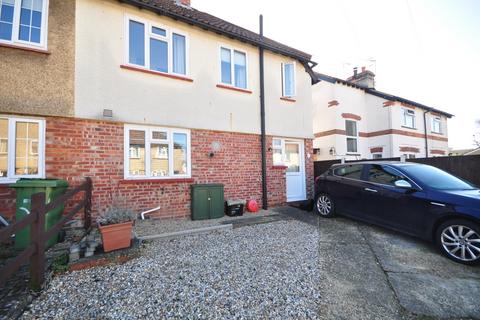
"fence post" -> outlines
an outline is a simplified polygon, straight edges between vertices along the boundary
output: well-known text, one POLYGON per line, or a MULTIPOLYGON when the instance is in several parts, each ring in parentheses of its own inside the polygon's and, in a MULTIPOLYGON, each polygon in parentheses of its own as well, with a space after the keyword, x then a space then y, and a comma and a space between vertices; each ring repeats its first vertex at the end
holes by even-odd
POLYGON ((84 226, 86 230, 90 229, 91 225, 91 220, 92 220, 91 216, 92 206, 92 180, 89 176, 86 179, 86 186, 85 197, 86 203, 84 208, 85 218, 84 226))
POLYGON ((45 201, 46 197, 45 193, 39 193, 32 195, 31 203, 32 205, 30 214, 35 214, 35 219, 31 226, 30 235, 30 241, 35 247, 35 251, 30 260, 30 269, 31 281, 30 285, 32 289, 39 291, 44 281, 45 265, 45 244, 48 239, 44 239, 46 210, 45 209, 46 203, 45 201))

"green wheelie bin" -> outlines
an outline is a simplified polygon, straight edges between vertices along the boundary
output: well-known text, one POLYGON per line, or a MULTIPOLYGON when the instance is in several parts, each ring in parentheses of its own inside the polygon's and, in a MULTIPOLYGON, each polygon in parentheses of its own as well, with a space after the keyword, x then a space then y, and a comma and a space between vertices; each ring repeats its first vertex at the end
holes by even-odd
MULTIPOLYGON (((31 196, 36 193, 44 192, 46 196, 46 204, 50 203, 60 196, 63 195, 68 187, 68 182, 64 180, 54 179, 24 179, 20 179, 14 184, 9 186, 16 189, 16 221, 19 221, 31 212, 31 196)), ((20 250, 26 248, 30 243, 30 226, 28 226, 17 232, 15 236, 15 248, 20 250)), ((64 209, 63 205, 47 212, 45 219, 45 230, 48 230, 56 224, 61 218, 64 209)), ((46 246, 47 248, 57 243, 58 239, 58 234, 53 236, 47 241, 46 246)))

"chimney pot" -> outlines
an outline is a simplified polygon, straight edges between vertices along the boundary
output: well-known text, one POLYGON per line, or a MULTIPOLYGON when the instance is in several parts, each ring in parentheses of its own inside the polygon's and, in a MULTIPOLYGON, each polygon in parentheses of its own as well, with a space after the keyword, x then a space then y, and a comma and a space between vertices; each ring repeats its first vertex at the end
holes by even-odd
POLYGON ((178 3, 185 6, 189 6, 191 5, 191 1, 189 0, 177 0, 177 4, 178 3))
POLYGON ((354 77, 358 75, 357 74, 358 68, 356 67, 353 68, 354 76, 354 77))
POLYGON ((366 67, 364 66, 362 66, 362 72, 365 72, 366 71, 366 67))

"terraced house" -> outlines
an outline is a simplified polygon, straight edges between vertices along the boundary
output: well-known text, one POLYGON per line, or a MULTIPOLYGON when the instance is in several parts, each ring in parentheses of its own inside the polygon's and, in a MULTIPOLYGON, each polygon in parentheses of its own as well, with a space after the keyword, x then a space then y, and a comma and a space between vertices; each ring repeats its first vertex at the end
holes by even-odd
POLYGON ((94 211, 102 211, 118 198, 126 199, 131 209, 137 212, 159 206, 158 217, 184 217, 190 213, 190 185, 198 183, 221 183, 225 185, 225 197, 264 200, 270 205, 306 199, 310 196, 313 183, 312 128, 311 56, 193 8, 188 0, 0 0, 0 140, 0 188, 2 213, 13 211, 14 197, 7 185, 21 177, 63 178, 76 185, 86 176, 92 177, 94 184, 94 211))

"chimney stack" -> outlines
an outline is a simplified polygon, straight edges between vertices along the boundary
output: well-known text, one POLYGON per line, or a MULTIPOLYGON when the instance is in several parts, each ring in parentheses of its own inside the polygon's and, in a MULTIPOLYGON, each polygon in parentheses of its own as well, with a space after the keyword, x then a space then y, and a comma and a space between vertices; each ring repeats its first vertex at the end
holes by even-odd
POLYGON ((374 89, 375 85, 375 75, 372 71, 367 70, 365 66, 362 66, 361 71, 362 72, 358 73, 358 69, 356 66, 353 70, 354 74, 350 77, 346 80, 360 86, 366 88, 374 89))

